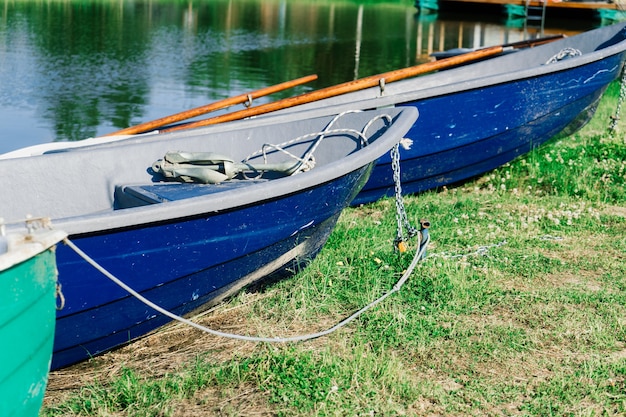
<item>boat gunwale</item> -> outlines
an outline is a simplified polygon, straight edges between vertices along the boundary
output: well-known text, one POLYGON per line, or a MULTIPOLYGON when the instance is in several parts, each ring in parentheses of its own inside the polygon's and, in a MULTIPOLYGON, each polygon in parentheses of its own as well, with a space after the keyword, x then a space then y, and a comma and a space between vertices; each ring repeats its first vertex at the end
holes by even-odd
MULTIPOLYGON (((413 125, 418 113, 416 108, 392 108, 378 111, 374 110, 366 113, 372 116, 389 113, 393 121, 377 139, 368 145, 349 155, 340 157, 332 164, 321 166, 309 172, 260 183, 251 184, 250 191, 242 193, 240 189, 226 190, 219 193, 219 198, 209 195, 193 197, 182 200, 118 210, 108 210, 68 217, 52 218, 54 227, 64 230, 70 235, 96 234, 112 230, 140 227, 156 223, 168 223, 182 219, 199 217, 225 211, 230 211, 264 201, 280 198, 314 188, 320 184, 327 183, 373 163, 395 145, 413 125)), ((98 146, 91 148, 74 148, 69 153, 79 155, 85 151, 93 152, 92 157, 97 157, 97 153, 110 151, 108 146, 98 146)), ((130 143, 116 142, 116 149, 131 152, 142 147, 142 141, 130 141, 130 143)), ((199 129, 181 136, 201 136, 212 132, 199 129)), ((35 156, 31 158, 54 158, 67 152, 35 156)), ((182 137, 173 133, 163 136, 162 140, 171 142, 174 137, 182 137)), ((254 126, 238 126, 237 130, 248 130, 254 126)), ((327 118, 330 113, 326 112, 320 119, 327 118)), ((14 224, 7 224, 7 230, 11 230, 14 224)), ((234 130, 231 125, 229 130, 234 130)))
POLYGON ((32 258, 46 251, 67 237, 67 233, 61 230, 49 229, 28 233, 17 231, 12 231, 4 237, 7 238, 8 248, 7 252, 0 254, 0 272, 3 272, 32 258))

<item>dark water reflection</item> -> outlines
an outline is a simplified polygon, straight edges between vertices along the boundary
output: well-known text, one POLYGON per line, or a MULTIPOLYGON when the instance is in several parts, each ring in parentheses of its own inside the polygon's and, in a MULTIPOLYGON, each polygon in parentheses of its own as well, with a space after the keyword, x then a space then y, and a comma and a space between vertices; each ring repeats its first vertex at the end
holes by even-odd
MULTIPOLYGON (((78 140, 102 134, 145 121, 310 74, 318 74, 318 81, 258 101, 265 101, 427 61, 429 52, 462 46, 471 47, 515 41, 538 35, 515 22, 464 16, 416 16, 412 0, 378 1, 247 0, 175 1, 39 0, 35 1, 3 0, 0 18, 0 153, 28 145, 53 141, 78 140)), ((574 33, 594 27, 597 22, 548 22, 545 33, 574 33)))

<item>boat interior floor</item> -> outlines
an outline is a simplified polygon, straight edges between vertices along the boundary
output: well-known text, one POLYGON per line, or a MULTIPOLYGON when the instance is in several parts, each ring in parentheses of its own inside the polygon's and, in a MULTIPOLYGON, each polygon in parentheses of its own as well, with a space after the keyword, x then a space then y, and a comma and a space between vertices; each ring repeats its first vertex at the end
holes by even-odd
POLYGON ((119 185, 115 187, 114 198, 114 209, 116 210, 185 199, 201 196, 214 194, 228 190, 237 189, 268 181, 267 179, 249 179, 241 180, 234 179, 216 184, 207 184, 187 183, 169 182, 145 184, 127 185, 119 185))

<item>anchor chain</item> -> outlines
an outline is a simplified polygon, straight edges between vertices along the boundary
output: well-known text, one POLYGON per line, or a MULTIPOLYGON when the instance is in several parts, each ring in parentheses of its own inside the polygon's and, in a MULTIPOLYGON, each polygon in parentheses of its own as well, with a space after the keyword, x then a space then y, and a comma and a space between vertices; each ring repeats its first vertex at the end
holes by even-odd
POLYGON ((621 108, 622 104, 626 98, 626 64, 622 69, 622 74, 620 82, 620 92, 617 103, 615 115, 611 116, 611 123, 609 127, 609 132, 613 134, 616 130, 618 122, 620 119, 621 108))
POLYGON ((430 227, 430 222, 424 219, 420 220, 421 229, 419 230, 410 224, 407 214, 402 194, 400 164, 399 144, 396 144, 390 152, 393 175, 396 211, 397 231, 396 238, 394 241, 394 246, 399 252, 403 253, 407 250, 406 241, 420 234, 420 247, 429 241, 428 234, 428 227, 430 227), (405 229, 408 236, 406 240, 402 231, 405 229))

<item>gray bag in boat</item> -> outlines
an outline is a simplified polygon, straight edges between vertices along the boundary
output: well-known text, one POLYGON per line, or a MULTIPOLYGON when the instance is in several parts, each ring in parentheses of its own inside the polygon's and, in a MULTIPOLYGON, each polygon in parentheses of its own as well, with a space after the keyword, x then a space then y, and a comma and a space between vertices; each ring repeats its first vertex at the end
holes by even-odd
POLYGON ((153 163, 152 170, 168 179, 184 182, 214 184, 229 180, 240 174, 249 173, 253 175, 259 175, 265 172, 279 173, 285 176, 292 175, 300 165, 299 161, 289 161, 281 163, 267 164, 253 164, 242 162, 236 162, 231 158, 211 152, 196 152, 170 151, 165 154, 164 158, 153 163))

